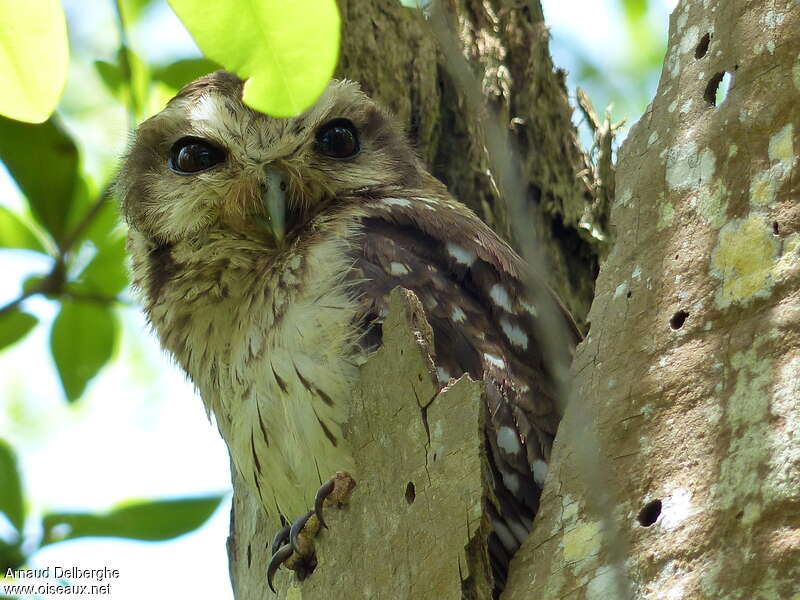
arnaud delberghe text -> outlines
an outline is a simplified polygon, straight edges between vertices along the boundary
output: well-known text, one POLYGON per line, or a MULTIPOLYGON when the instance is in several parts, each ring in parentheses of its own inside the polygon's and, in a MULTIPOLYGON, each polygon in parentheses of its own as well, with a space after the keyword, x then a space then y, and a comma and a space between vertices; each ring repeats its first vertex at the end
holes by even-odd
POLYGON ((84 579, 90 579, 101 582, 107 579, 118 579, 120 575, 118 569, 112 569, 105 567, 98 569, 83 569, 76 567, 68 567, 57 566, 32 569, 14 569, 8 568, 5 574, 6 578, 23 579, 33 578, 38 579, 48 579, 52 578, 69 580, 84 579))

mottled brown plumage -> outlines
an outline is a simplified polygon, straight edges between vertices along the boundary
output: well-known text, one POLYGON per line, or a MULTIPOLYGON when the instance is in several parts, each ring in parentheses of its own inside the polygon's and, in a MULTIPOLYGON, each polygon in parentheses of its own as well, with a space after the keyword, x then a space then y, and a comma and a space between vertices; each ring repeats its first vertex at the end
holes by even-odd
POLYGON ((229 446, 235 466, 259 494, 266 510, 290 517, 304 512, 321 480, 336 471, 352 469, 352 458, 341 430, 361 362, 378 345, 390 290, 399 285, 412 290, 420 297, 434 332, 437 372, 442 386, 465 373, 485 381, 490 418, 486 433, 500 493, 492 517, 496 532, 491 544, 500 580, 505 562, 530 531, 558 421, 553 385, 534 334, 537 315, 521 281, 525 267, 516 253, 426 171, 392 117, 349 82, 333 82, 315 106, 294 119, 272 119, 242 105, 240 80, 220 71, 188 85, 162 112, 141 125, 120 176, 118 188, 129 229, 134 281, 159 338, 195 383, 229 446), (358 140, 355 154, 348 144, 350 128, 358 140), (285 210, 274 208, 275 197, 285 199, 285 210))

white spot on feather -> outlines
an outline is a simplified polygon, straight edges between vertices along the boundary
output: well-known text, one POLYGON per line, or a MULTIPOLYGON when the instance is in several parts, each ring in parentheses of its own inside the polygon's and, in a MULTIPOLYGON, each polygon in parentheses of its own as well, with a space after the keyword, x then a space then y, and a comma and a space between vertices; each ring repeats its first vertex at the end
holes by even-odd
POLYGON ((521 543, 526 540, 530 533, 530 529, 525 527, 523 523, 513 518, 509 518, 507 521, 507 524, 515 536, 517 540, 521 543))
POLYGON ((436 368, 437 379, 440 383, 445 384, 449 382, 451 376, 447 370, 441 367, 436 368))
POLYGON ((537 317, 538 313, 536 307, 531 303, 526 301, 522 301, 521 304, 522 308, 526 311, 533 317, 537 317))
POLYGON ((390 266, 391 270, 391 275, 398 276, 402 275, 406 275, 410 272, 408 268, 405 264, 397 262, 392 262, 390 266))
POLYGON ((484 358, 492 364, 500 369, 504 369, 506 366, 505 361, 500 357, 490 353, 484 353, 484 358))
POLYGON ((466 315, 464 311, 460 307, 454 306, 452 310, 451 316, 451 320, 457 323, 464 322, 466 319, 466 315))
POLYGON ((541 487, 543 486, 548 470, 548 466, 546 462, 540 459, 538 459, 533 462, 533 464, 531 468, 535 483, 541 487))
POLYGON ((458 263, 469 266, 473 264, 476 258, 475 253, 459 245, 449 242, 446 245, 447 253, 458 263))
POLYGON ((507 526, 499 519, 493 519, 492 524, 495 532, 506 550, 510 552, 514 552, 519 548, 519 544, 507 526))
POLYGON ((508 312, 512 312, 511 300, 507 290, 502 284, 494 284, 490 290, 490 297, 494 302, 494 303, 508 312))
POLYGON ((504 333, 510 342, 524 350, 526 350, 528 346, 528 336, 519 326, 513 323, 508 319, 504 317, 500 322, 501 327, 504 333))
POLYGON ((517 433, 509 426, 505 425, 500 427, 497 432, 497 444, 503 451, 510 455, 518 454, 521 450, 521 445, 517 433))
POLYGON ((515 473, 501 469, 501 473, 504 485, 514 494, 518 494, 520 487, 519 475, 515 473))
POLYGON ((382 204, 389 206, 399 206, 406 207, 411 206, 411 202, 407 199, 393 198, 387 198, 382 200, 382 204))

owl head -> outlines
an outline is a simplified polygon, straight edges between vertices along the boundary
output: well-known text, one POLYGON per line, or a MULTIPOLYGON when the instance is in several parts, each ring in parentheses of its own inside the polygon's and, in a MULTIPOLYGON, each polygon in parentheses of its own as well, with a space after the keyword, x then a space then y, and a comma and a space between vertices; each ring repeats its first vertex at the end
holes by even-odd
POLYGON ((243 81, 231 74, 220 70, 185 86, 164 110, 141 124, 118 177, 117 190, 129 227, 157 243, 172 243, 201 236, 205 231, 226 232, 262 238, 265 244, 279 246, 340 197, 401 188, 407 190, 419 187, 427 174, 391 115, 367 97, 354 82, 333 80, 315 105, 297 117, 285 119, 269 117, 250 108, 242 102, 243 81))

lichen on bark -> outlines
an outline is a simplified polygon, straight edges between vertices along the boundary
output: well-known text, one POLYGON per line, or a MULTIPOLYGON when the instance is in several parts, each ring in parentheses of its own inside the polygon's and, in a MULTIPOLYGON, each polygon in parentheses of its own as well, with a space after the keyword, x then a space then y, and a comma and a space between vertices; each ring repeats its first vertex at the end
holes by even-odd
POLYGON ((538 523, 517 558, 507 598, 612 598, 622 577, 633 598, 795 598, 800 575, 800 457, 797 415, 800 411, 800 211, 798 207, 798 86, 791 84, 800 51, 800 13, 796 2, 756 3, 739 0, 680 1, 671 18, 669 44, 657 94, 619 152, 616 202, 610 218, 617 242, 601 270, 589 319, 593 325, 573 368, 579 402, 570 407, 559 432, 538 523), (590 485, 577 455, 586 431, 574 425, 588 413, 598 442, 597 454, 610 475, 600 488, 590 485), (598 514, 592 496, 607 495, 614 499, 607 514, 598 514), (715 92, 724 72, 733 80, 723 102, 715 92), (598 523, 611 515, 615 529, 610 536, 598 523), (623 547, 622 561, 613 551, 612 539, 623 547))

